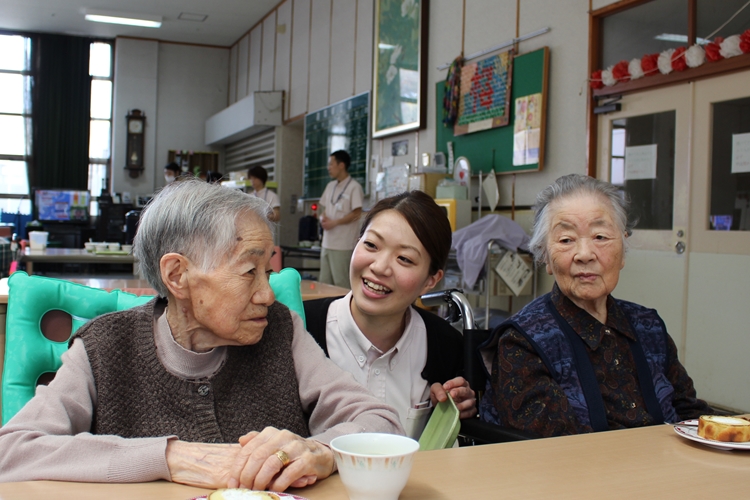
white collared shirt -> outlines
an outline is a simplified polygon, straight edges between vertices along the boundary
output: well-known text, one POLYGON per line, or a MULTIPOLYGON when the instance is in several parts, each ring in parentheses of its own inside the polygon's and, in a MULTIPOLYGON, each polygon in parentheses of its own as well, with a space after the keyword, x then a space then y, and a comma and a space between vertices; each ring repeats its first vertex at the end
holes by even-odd
MULTIPOLYGON (((328 183, 318 203, 323 207, 323 214, 327 217, 333 219, 340 219, 357 209, 363 207, 364 192, 361 185, 349 175, 344 181, 334 180, 328 183)), ((355 246, 359 236, 361 220, 356 220, 349 223, 340 225, 324 231, 321 246, 326 249, 333 250, 352 250, 355 246)))
POLYGON ((262 199, 268 203, 272 208, 280 208, 280 200, 278 196, 275 192, 271 191, 267 188, 262 188, 264 189, 258 191, 254 191, 250 194, 254 196, 262 199))
POLYGON ((393 348, 384 353, 372 344, 361 331, 355 322, 350 309, 351 291, 346 296, 331 303, 328 310, 326 325, 326 340, 329 357, 341 368, 353 374, 357 381, 383 402, 392 406, 397 410, 402 424, 410 436, 419 438, 430 412, 430 404, 420 410, 415 409, 416 405, 429 400, 430 390, 429 384, 421 375, 427 361, 427 342, 426 327, 420 315, 409 307, 404 333, 393 348))

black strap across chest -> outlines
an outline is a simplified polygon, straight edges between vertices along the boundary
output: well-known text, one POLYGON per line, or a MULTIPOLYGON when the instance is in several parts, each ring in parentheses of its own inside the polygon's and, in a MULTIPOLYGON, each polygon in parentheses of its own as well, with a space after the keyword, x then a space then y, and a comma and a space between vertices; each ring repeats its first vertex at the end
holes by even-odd
MULTIPOLYGON (((548 298, 547 305, 567 339, 572 350, 579 379, 588 409, 591 426, 595 432, 609 430, 604 402, 593 367, 587 351, 587 345, 563 318, 548 298)), ((664 422, 663 413, 656 397, 652 375, 641 344, 628 338, 628 342, 635 364, 640 387, 642 391, 647 411, 658 425, 664 422)))

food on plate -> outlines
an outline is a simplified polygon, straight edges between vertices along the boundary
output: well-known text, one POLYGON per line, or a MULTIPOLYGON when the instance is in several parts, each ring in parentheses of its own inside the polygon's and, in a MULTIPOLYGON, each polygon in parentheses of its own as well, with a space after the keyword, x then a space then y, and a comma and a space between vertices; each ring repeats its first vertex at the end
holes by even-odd
POLYGON ((708 415, 699 417, 698 430, 698 436, 710 440, 726 442, 750 442, 750 420, 738 417, 718 416, 712 416, 708 415))
POLYGON ((228 488, 226 489, 220 489, 213 492, 207 497, 207 500, 280 500, 280 497, 276 494, 264 491, 255 491, 243 488, 228 488))

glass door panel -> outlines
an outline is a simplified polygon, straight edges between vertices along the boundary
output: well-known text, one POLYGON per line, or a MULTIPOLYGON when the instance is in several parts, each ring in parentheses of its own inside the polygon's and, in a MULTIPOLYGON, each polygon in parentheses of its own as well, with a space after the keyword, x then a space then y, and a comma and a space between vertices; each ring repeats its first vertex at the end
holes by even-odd
POLYGON ((692 146, 694 184, 691 199, 692 243, 697 251, 721 254, 750 255, 750 85, 750 70, 724 76, 695 82, 694 117, 694 138, 692 146))
POLYGON ((711 187, 710 199, 709 228, 715 230, 750 231, 750 97, 714 103, 712 116, 711 187))
POLYGON ((664 112, 612 120, 611 183, 620 185, 631 201, 631 214, 639 229, 672 230, 675 154, 675 117, 677 113, 673 110, 664 112))
POLYGON ((599 116, 599 167, 600 177, 620 187, 625 195, 631 199, 631 217, 637 221, 631 241, 636 248, 647 250, 675 251, 675 245, 679 242, 685 243, 684 238, 688 224, 688 141, 690 121, 690 83, 623 96, 622 111, 599 116))

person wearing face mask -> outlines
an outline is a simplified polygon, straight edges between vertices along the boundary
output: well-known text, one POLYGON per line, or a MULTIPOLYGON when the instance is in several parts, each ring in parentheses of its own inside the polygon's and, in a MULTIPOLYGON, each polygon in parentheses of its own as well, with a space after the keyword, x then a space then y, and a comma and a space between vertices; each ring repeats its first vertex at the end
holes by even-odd
POLYGON ((178 164, 174 162, 171 162, 164 167, 164 177, 167 185, 174 182, 182 173, 180 168, 178 164))
POLYGON ((432 289, 442 279, 451 244, 452 234, 448 219, 431 197, 420 191, 412 191, 379 201, 366 215, 348 268, 352 291, 342 298, 326 298, 304 302, 308 330, 331 359, 340 367, 353 374, 356 380, 378 398, 396 409, 407 435, 416 439, 421 435, 434 405, 439 401, 445 401, 449 392, 461 412, 461 419, 476 415, 476 397, 463 376, 463 341, 460 333, 444 320, 433 314, 412 306, 418 297, 432 289))

